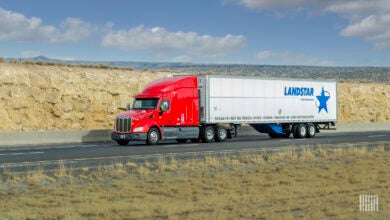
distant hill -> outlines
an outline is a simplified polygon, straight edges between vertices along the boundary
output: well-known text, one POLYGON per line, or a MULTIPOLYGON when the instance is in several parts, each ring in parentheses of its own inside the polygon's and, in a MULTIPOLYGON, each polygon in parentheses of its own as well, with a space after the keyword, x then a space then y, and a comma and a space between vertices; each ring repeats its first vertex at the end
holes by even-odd
POLYGON ((130 67, 134 69, 145 69, 168 70, 179 72, 190 72, 196 74, 212 74, 235 75, 239 75, 265 77, 301 78, 322 79, 333 79, 349 81, 374 82, 385 82, 390 83, 390 67, 331 67, 309 66, 284 66, 262 65, 229 64, 203 64, 181 63, 170 63, 158 62, 154 63, 148 62, 111 62, 99 62, 112 66, 130 67))
MULTIPOLYGON (((390 67, 333 67, 311 66, 294 66, 258 65, 236 64, 200 64, 172 62, 143 62, 121 61, 68 61, 52 59, 45 56, 37 56, 28 60, 52 62, 58 62, 70 64, 102 64, 119 67, 130 67, 136 70, 148 69, 151 70, 165 70, 177 72, 189 72, 195 74, 207 74, 240 75, 261 77, 292 78, 328 79, 333 79, 349 81, 372 82, 381 82, 390 83, 390 67)), ((22 62, 27 59, 20 59, 22 62)))
POLYGON ((51 59, 45 56, 39 56, 32 58, 32 60, 39 61, 39 60, 44 61, 54 61, 54 59, 51 59))

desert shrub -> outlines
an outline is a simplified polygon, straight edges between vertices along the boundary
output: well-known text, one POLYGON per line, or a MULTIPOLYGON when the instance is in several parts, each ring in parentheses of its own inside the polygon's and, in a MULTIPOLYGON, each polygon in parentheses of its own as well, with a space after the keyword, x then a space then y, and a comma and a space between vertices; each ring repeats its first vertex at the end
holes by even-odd
POLYGON ((27 59, 23 61, 23 64, 35 64, 35 62, 33 60, 27 59))
POLYGON ((110 69, 110 66, 105 64, 99 64, 98 63, 97 68, 106 69, 110 69))
POLYGON ((13 59, 8 62, 12 63, 19 63, 21 62, 17 59, 13 59))
POLYGON ((40 59, 35 63, 38 65, 43 65, 47 64, 47 63, 40 59))

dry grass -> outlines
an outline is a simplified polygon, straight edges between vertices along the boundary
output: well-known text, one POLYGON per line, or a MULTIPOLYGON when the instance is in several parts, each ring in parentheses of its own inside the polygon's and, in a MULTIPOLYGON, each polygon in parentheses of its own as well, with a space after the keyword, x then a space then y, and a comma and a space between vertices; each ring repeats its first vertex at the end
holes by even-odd
POLYGON ((320 148, 314 150, 309 148, 299 151, 293 150, 271 154, 244 154, 232 156, 227 155, 218 157, 207 156, 207 158, 179 161, 172 157, 160 158, 154 162, 136 163, 130 161, 126 163, 118 163, 92 170, 84 167, 79 170, 72 170, 60 161, 58 170, 51 174, 39 169, 23 174, 16 174, 8 170, 3 172, 0 188, 0 219, 337 219, 390 219, 390 173, 388 169, 390 162, 390 150, 388 146, 372 148, 336 148, 332 149, 320 148), (380 211, 376 213, 367 213, 359 212, 358 203, 360 194, 379 194, 380 211))

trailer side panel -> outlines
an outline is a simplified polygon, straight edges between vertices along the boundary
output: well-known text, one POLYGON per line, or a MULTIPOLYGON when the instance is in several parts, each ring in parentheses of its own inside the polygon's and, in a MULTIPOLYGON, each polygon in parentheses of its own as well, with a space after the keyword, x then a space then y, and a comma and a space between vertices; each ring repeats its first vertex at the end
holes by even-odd
POLYGON ((272 79, 240 77, 206 76, 204 84, 205 88, 204 95, 205 101, 203 101, 206 110, 204 122, 209 123, 232 123, 236 124, 249 123, 286 123, 309 122, 337 122, 337 85, 336 81, 328 81, 281 79, 272 79))

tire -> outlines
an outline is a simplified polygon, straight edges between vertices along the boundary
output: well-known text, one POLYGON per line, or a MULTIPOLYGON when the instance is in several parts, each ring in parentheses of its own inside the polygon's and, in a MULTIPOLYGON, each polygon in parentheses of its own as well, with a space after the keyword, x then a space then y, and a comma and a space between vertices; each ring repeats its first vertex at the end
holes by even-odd
POLYGON ((187 139, 177 139, 175 140, 179 143, 186 143, 187 141, 187 139))
POLYGON ((307 134, 307 129, 305 125, 303 124, 299 124, 295 127, 294 132, 294 138, 305 138, 307 134))
POLYGON ((307 127, 307 132, 306 137, 309 138, 313 138, 316 134, 316 128, 314 124, 313 123, 309 123, 306 127, 307 127))
POLYGON ((217 126, 216 129, 215 140, 218 142, 222 142, 226 140, 228 133, 227 135, 227 130, 223 127, 221 126, 217 126))
POLYGON ((146 143, 149 145, 153 145, 157 144, 160 138, 160 134, 158 129, 154 127, 150 129, 147 135, 147 138, 146 143))
POLYGON ((202 128, 202 140, 207 143, 213 142, 215 137, 215 132, 213 127, 211 126, 206 126, 206 128, 205 126, 203 130, 202 128))
POLYGON ((127 146, 129 142, 129 140, 117 140, 117 143, 122 146, 127 146))

